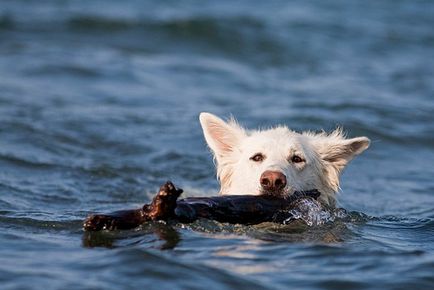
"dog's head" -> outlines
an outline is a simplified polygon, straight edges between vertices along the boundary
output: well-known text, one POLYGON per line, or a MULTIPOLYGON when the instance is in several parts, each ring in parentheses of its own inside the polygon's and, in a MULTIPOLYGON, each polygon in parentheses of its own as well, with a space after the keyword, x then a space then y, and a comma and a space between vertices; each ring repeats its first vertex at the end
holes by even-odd
POLYGON ((340 174, 349 161, 369 147, 370 140, 364 136, 346 140, 340 128, 329 134, 323 133, 316 134, 309 132, 298 133, 290 130, 286 127, 278 127, 261 131, 247 131, 241 127, 233 120, 226 122, 210 113, 200 113, 200 120, 206 141, 214 154, 217 164, 217 175, 221 185, 221 194, 253 194, 257 195, 265 193, 280 195, 289 195, 298 190, 318 189, 321 193, 321 201, 327 204, 333 205, 336 199, 335 194, 339 188, 339 178, 340 174))

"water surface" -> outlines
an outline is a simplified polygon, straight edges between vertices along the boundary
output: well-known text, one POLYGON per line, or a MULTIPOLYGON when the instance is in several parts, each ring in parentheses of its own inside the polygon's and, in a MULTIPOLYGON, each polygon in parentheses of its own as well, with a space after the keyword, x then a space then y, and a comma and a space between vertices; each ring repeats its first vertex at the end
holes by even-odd
POLYGON ((434 101, 434 3, 430 1, 291 1, 105 1, 3 0, 0 6, 0 279, 2 289, 397 289, 434 289, 434 101), (252 227, 228 225, 203 221, 187 226, 147 225, 133 231, 86 234, 81 229, 81 221, 90 212, 136 207, 148 201, 161 183, 170 178, 191 196, 215 194, 218 189, 212 160, 204 142, 198 120, 200 111, 209 111, 228 118, 231 113, 250 128, 284 123, 296 130, 330 130, 341 124, 352 136, 366 135, 373 141, 370 149, 351 164, 342 176, 340 205, 353 213, 348 217, 319 227, 264 225, 252 227))

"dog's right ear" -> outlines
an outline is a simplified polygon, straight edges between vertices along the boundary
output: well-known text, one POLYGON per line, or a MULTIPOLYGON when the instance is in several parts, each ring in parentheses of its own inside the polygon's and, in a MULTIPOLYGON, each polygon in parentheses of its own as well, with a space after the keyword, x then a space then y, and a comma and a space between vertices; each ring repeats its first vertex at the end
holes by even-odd
POLYGON ((241 140, 245 135, 245 130, 238 125, 235 120, 233 120, 226 122, 214 115, 206 112, 202 112, 199 117, 201 125, 203 130, 204 136, 208 145, 213 152, 218 162, 221 158, 230 153, 234 151, 241 140))

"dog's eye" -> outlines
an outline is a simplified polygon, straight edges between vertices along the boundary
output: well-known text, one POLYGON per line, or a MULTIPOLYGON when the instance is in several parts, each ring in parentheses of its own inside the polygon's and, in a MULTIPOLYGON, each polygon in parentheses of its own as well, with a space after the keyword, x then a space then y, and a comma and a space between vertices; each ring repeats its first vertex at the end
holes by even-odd
POLYGON ((263 154, 259 153, 256 154, 251 157, 250 156, 250 160, 251 160, 255 162, 260 162, 264 160, 265 158, 265 156, 263 154))
POLYGON ((292 162, 295 163, 300 163, 304 161, 302 158, 296 155, 294 155, 291 159, 292 162))

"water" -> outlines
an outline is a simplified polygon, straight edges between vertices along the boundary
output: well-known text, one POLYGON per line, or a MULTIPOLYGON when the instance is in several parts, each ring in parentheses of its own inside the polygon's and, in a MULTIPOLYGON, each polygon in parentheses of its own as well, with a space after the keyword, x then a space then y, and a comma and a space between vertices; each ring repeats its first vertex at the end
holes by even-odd
POLYGON ((0 289, 428 289, 434 289, 434 101, 434 3, 429 1, 269 1, 108 1, 2 0, 0 6, 0 289), (231 113, 249 128, 284 123, 295 129, 332 129, 339 123, 353 136, 366 135, 373 140, 371 148, 351 164, 343 175, 340 205, 352 214, 320 226, 264 224, 250 227, 202 221, 188 226, 146 225, 134 231, 86 234, 80 229, 83 218, 91 211, 108 211, 136 207, 148 201, 161 183, 170 178, 191 196, 214 195, 218 189, 211 157, 206 149, 197 116, 202 110, 228 117, 231 113))

